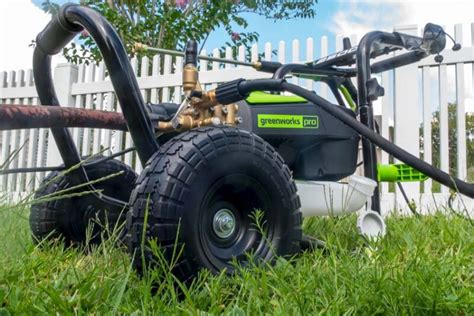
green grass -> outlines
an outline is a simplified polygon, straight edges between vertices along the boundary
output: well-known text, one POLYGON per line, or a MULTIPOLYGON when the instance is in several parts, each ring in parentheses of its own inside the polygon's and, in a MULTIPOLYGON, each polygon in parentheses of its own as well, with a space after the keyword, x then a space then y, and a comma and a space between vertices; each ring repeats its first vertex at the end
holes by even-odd
POLYGON ((328 246, 326 251, 319 250, 305 253, 291 260, 279 259, 275 266, 256 267, 243 269, 232 278, 224 275, 212 276, 204 271, 192 287, 183 289, 183 297, 178 297, 172 277, 165 268, 148 273, 145 277, 139 278, 131 268, 128 255, 110 241, 99 247, 88 251, 64 248, 57 244, 44 244, 41 250, 32 243, 29 233, 26 208, 0 209, 0 314, 111 314, 115 313, 156 314, 216 314, 223 313, 235 315, 272 314, 288 315, 303 314, 435 314, 474 315, 474 228, 468 220, 455 216, 436 215, 417 218, 391 217, 388 221, 388 235, 381 242, 368 245, 355 232, 355 215, 336 219, 313 219, 305 222, 305 231, 326 241, 328 246))

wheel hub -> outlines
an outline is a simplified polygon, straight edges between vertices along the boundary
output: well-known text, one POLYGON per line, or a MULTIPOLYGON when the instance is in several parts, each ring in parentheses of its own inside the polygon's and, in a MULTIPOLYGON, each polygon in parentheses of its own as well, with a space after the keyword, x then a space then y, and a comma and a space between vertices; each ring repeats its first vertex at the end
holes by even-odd
POLYGON ((234 215, 232 211, 228 209, 221 209, 215 213, 213 220, 213 225, 212 223, 214 233, 220 238, 224 239, 230 237, 234 232, 236 228, 236 220, 234 215))

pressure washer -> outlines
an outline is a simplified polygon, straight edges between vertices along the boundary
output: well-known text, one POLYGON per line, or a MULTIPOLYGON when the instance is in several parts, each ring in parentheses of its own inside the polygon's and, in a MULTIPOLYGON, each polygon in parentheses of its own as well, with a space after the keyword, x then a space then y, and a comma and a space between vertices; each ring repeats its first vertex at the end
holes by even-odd
MULTIPOLYGON (((65 164, 54 168, 36 193, 37 202, 31 207, 30 224, 35 240, 57 236, 70 245, 85 243, 87 229, 97 216, 112 226, 125 225, 123 239, 133 259, 134 267, 139 271, 161 264, 151 244, 158 245, 176 277, 185 282, 193 279, 201 269, 234 271, 235 263, 245 265, 250 257, 269 263, 276 257, 295 254, 306 245, 302 230, 302 216, 347 214, 368 206, 360 221, 362 229, 367 226, 369 235, 384 233, 385 226, 380 215, 379 182, 385 180, 396 181, 432 179, 470 198, 474 198, 474 185, 456 178, 400 148, 376 132, 372 103, 384 94, 384 89, 372 75, 417 62, 434 54, 438 61, 446 44, 446 34, 440 26, 428 23, 422 37, 395 32, 374 31, 365 35, 357 46, 352 46, 349 39, 345 38, 343 51, 308 62, 284 64, 262 60, 253 63, 233 62, 272 74, 272 78, 251 80, 239 79, 223 83, 208 91, 199 82, 199 59, 230 63, 227 59, 199 55, 196 41, 189 41, 183 53, 137 44, 138 49, 184 57, 182 103, 145 104, 124 46, 116 31, 99 13, 89 8, 66 3, 37 37, 33 58, 33 70, 36 88, 43 107, 0 106, 0 116, 3 129, 49 127, 65 164), (59 52, 82 30, 87 31, 100 49, 123 114, 59 107, 51 73, 51 57, 59 52), (130 133, 136 152, 144 168, 138 176, 131 167, 114 159, 120 152, 110 157, 82 158, 67 127, 85 127, 119 129, 130 133), (332 102, 285 79, 289 75, 319 82, 328 86, 336 102, 332 102), (62 199, 41 199, 76 186, 91 193, 62 199), (376 146, 404 163, 384 166, 377 165, 376 146), (362 146, 364 176, 355 175, 360 141, 362 146), (371 60, 396 51, 400 53, 379 61, 371 60)), ((100 242, 101 227, 94 225, 92 242, 100 242)))

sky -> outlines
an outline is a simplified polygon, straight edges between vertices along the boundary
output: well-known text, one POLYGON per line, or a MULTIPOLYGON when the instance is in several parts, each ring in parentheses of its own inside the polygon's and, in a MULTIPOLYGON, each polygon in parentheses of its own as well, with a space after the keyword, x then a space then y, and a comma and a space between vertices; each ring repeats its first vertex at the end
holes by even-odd
MULTIPOLYGON (((383 1, 369 0, 364 1, 356 0, 319 0, 316 8, 317 14, 314 19, 308 20, 272 21, 250 14, 246 16, 249 22, 249 30, 257 30, 260 34, 260 42, 270 42, 273 47, 278 47, 278 42, 282 40, 287 43, 287 56, 291 54, 290 49, 292 39, 298 39, 303 43, 307 37, 313 37, 317 53, 320 36, 328 36, 330 51, 334 51, 336 34, 348 35, 355 34, 361 37, 365 32, 376 29, 392 31, 394 26, 417 24, 421 28, 426 22, 432 22, 446 26, 448 32, 453 33, 453 27, 456 22, 465 24, 465 30, 470 30, 470 23, 474 22, 474 0, 387 0, 383 1)), ((31 58, 33 49, 29 45, 39 32, 51 18, 39 8, 42 0, 0 0, 0 42, 3 47, 0 51, 0 71, 7 71, 31 68, 31 58)), ((205 47, 209 51, 216 47, 221 47, 228 39, 228 35, 222 30, 218 30, 210 35, 205 47)), ((474 96, 472 90, 472 74, 471 77, 468 105, 474 109, 474 96)), ((466 43, 471 43, 470 33, 465 31, 463 35, 466 43)), ((60 57, 55 57, 53 64, 65 61, 60 57)), ((61 4, 66 0, 55 0, 61 4)), ((236 32, 244 31, 235 27, 236 32)), ((305 60, 302 55, 300 60, 305 60)), ((303 54, 304 50, 299 53, 303 54)))
MULTIPOLYGON (((454 23, 469 23, 474 22, 474 0, 468 0, 388 0, 383 1, 369 0, 319 0, 316 8, 317 14, 314 19, 308 20, 272 21, 250 14, 246 16, 249 22, 249 28, 260 33, 261 42, 271 42, 273 47, 277 47, 279 41, 283 40, 288 43, 297 38, 302 42, 308 37, 314 38, 316 45, 320 37, 324 35, 328 36, 330 47, 334 47, 335 34, 351 35, 356 34, 360 36, 368 31, 376 29, 391 31, 394 26, 416 24, 421 26, 428 22, 433 22, 447 26, 448 31, 452 30, 454 23)), ((0 42, 9 48, 0 50, 0 71, 16 70, 31 67, 31 60, 32 48, 28 46, 38 33, 51 18, 40 9, 40 5, 43 0, 0 0, 0 42)), ((211 34, 205 46, 208 51, 221 46, 228 40, 228 35, 221 29, 211 34)), ((466 31, 464 35, 470 43, 469 35, 466 31)), ((55 0, 60 3, 68 2, 65 0, 55 0)), ((234 28, 238 32, 245 30, 234 28)))

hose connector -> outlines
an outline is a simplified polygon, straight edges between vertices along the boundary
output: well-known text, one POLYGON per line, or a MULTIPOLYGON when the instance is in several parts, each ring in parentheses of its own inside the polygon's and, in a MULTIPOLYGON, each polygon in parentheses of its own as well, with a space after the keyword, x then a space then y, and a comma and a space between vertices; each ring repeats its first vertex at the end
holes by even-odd
POLYGON ((248 95, 240 93, 239 86, 241 82, 245 81, 244 79, 240 78, 220 85, 216 88, 215 92, 215 96, 218 103, 226 105, 240 101, 246 98, 248 95))
POLYGON ((221 104, 228 104, 237 102, 244 99, 249 96, 250 93, 256 91, 264 91, 279 92, 284 90, 282 86, 286 81, 283 79, 260 79, 252 80, 236 79, 236 80, 225 83, 221 85, 217 88, 215 93, 217 101, 221 104))

